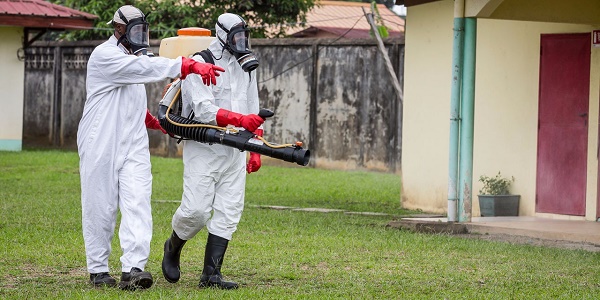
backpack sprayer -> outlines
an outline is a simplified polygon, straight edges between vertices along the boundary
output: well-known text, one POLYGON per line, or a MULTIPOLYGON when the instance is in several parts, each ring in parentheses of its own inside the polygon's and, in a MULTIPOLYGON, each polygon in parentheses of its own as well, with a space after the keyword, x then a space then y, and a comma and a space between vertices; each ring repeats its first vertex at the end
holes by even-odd
MULTIPOLYGON (((181 116, 181 80, 178 79, 170 84, 163 98, 160 103, 157 116, 162 127, 176 138, 190 139, 199 142, 211 144, 216 143, 236 148, 242 151, 246 150, 289 162, 294 162, 305 167, 309 162, 310 156, 310 150, 302 148, 302 142, 297 142, 294 144, 283 144, 279 145, 270 143, 263 138, 245 130, 239 130, 231 127, 221 127, 213 125, 201 123, 181 116), (177 108, 176 113, 174 113, 173 107, 175 104, 177 108)), ((272 111, 265 109, 261 109, 258 115, 264 119, 275 115, 272 111)))
MULTIPOLYGON (((162 127, 175 138, 192 140, 204 143, 212 144, 216 143, 236 148, 242 151, 249 151, 304 166, 308 165, 310 158, 310 150, 302 148, 302 141, 294 144, 276 144, 270 143, 263 138, 245 130, 241 130, 231 127, 221 127, 202 123, 182 116, 181 80, 178 79, 168 85, 162 99, 159 104, 157 117, 162 127)), ((206 49, 212 38, 207 40, 206 31, 210 37, 210 30, 198 28, 186 28, 178 30, 178 37, 169 38, 162 40, 159 52, 160 56, 170 57, 174 58, 181 55, 188 56, 196 51, 185 52, 182 47, 197 49, 206 49), (179 53, 180 54, 168 54, 169 50, 179 53), (205 43, 199 46, 198 43, 205 43)), ((264 119, 273 116, 273 112, 267 109, 261 109, 258 115, 264 119)))

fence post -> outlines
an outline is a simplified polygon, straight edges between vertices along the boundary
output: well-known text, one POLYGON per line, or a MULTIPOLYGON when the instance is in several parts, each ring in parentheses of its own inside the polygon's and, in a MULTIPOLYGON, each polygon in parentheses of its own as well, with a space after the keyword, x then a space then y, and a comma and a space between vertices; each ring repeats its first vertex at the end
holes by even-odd
POLYGON ((62 100, 61 102, 62 94, 62 63, 63 61, 61 47, 58 45, 54 47, 53 56, 54 54, 53 78, 54 76, 54 93, 52 99, 52 127, 50 131, 52 138, 52 146, 62 146, 63 138, 61 132, 61 120, 62 100))
MULTIPOLYGON (((309 126, 309 144, 312 149, 317 149, 317 131, 318 127, 317 120, 318 122, 317 113, 318 100, 317 97, 318 75, 318 64, 319 42, 317 42, 312 45, 313 58, 312 79, 312 83, 310 104, 309 119, 310 117, 309 126)), ((312 158, 309 164, 311 167, 315 167, 316 150, 311 153, 312 158)))

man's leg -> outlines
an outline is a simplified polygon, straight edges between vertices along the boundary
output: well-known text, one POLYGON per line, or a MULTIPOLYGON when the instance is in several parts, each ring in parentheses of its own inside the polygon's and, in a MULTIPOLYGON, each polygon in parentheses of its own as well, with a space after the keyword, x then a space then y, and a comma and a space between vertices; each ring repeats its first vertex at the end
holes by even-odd
POLYGON ((215 287, 223 289, 234 289, 238 288, 238 284, 234 282, 224 281, 221 273, 224 257, 229 241, 236 230, 242 214, 244 206, 245 186, 246 177, 245 160, 245 153, 236 153, 230 167, 222 175, 216 187, 215 199, 213 205, 213 215, 207 225, 209 233, 205 251, 205 259, 204 266, 199 285, 199 287, 215 287))
POLYGON ((182 202, 172 218, 172 225, 173 231, 170 238, 165 243, 162 264, 162 269, 163 275, 168 282, 174 283, 178 281, 181 275, 180 264, 180 256, 182 248, 186 241, 192 238, 204 227, 211 216, 212 204, 214 199, 215 183, 214 175, 217 173, 212 171, 211 166, 196 152, 201 151, 195 147, 198 146, 187 141, 184 146, 183 159, 184 166, 183 189, 182 202))
POLYGON ((122 274, 120 288, 129 290, 149 288, 153 282, 151 274, 144 271, 150 252, 150 243, 152 236, 152 219, 150 202, 152 187, 152 178, 149 153, 147 147, 135 153, 130 153, 119 173, 120 183, 119 187, 121 219, 119 234, 123 254, 121 258, 122 268, 122 274))
POLYGON ((117 184, 117 178, 113 176, 113 170, 110 168, 111 164, 101 165, 93 165, 93 161, 87 161, 82 157, 80 164, 81 197, 82 207, 82 228, 86 253, 87 268, 90 275, 90 282, 95 286, 112 286, 116 285, 116 280, 109 275, 108 259, 111 252, 111 241, 114 234, 118 203, 117 184))

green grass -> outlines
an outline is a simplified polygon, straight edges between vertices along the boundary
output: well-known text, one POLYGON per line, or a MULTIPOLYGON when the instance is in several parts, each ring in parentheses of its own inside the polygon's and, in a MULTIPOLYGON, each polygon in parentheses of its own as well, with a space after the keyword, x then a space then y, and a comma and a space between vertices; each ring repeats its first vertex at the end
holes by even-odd
MULTIPOLYGON (((206 229, 187 243, 182 254, 182 278, 178 284, 168 284, 161 276, 162 245, 170 233, 170 220, 181 196, 182 168, 181 159, 152 157, 154 180, 152 203, 154 230, 150 260, 146 268, 155 276, 155 285, 147 291, 126 292, 115 289, 94 289, 88 285, 81 222, 78 158, 76 152, 44 151, 25 151, 0 153, 0 299, 72 298, 101 299, 129 298, 148 299, 467 299, 596 299, 600 293, 599 253, 466 239, 445 235, 420 234, 385 227, 392 217, 263 209, 257 205, 336 208, 353 211, 385 212, 394 215, 413 213, 399 208, 399 177, 392 174, 336 171, 266 166, 248 177, 246 209, 226 255, 223 270, 225 277, 241 284, 242 288, 234 291, 202 290, 196 287, 201 272, 206 229)), ((111 273, 117 277, 120 269, 118 236, 114 237, 110 263, 111 273)))
MULTIPOLYGON (((360 212, 364 211, 403 215, 411 212, 400 208, 400 176, 383 173, 329 171, 304 167, 300 168, 290 164, 292 167, 263 166, 261 171, 247 175, 246 198, 246 203, 250 205, 273 205, 308 208, 313 207, 337 209, 360 212)), ((152 161, 154 178, 153 199, 174 200, 181 200, 183 166, 180 159, 170 159, 153 157, 152 161)))

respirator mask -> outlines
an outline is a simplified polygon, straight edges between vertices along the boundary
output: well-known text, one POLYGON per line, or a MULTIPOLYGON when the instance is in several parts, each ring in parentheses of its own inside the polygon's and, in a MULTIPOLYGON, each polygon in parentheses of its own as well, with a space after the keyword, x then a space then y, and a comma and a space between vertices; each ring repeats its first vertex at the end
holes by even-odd
POLYGON ((126 30, 125 34, 120 37, 117 43, 118 45, 120 43, 126 46, 128 45, 134 55, 147 55, 149 46, 149 25, 144 15, 140 12, 141 16, 130 20, 128 20, 122 12, 118 10, 119 17, 126 25, 126 30))
POLYGON ((257 68, 259 64, 258 60, 250 49, 249 38, 249 31, 244 21, 234 26, 228 30, 220 22, 216 22, 218 26, 227 33, 226 41, 223 41, 219 36, 219 40, 224 44, 225 49, 233 55, 245 72, 250 72, 257 68))

